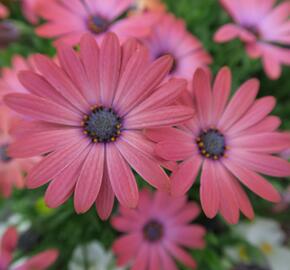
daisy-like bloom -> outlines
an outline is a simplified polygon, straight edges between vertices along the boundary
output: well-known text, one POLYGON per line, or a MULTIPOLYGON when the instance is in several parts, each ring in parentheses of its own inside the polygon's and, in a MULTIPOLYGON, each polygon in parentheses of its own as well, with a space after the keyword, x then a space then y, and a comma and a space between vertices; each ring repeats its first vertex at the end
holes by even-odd
POLYGON ((44 0, 21 0, 21 5, 23 14, 28 21, 32 24, 36 24, 39 22, 38 9, 40 9, 42 4, 46 2, 53 3, 51 2, 56 0, 48 0, 50 1, 44 0))
POLYGON ((169 190, 169 180, 154 154, 154 145, 142 133, 144 128, 174 125, 189 119, 193 116, 194 110, 180 105, 171 105, 186 87, 186 80, 174 79, 162 84, 171 67, 172 59, 167 55, 153 62, 149 61, 147 49, 139 46, 137 40, 129 40, 121 47, 117 36, 112 33, 107 33, 100 47, 89 33, 81 39, 79 55, 68 45, 58 44, 58 57, 60 61, 60 67, 47 57, 36 54, 34 61, 41 76, 31 71, 20 72, 20 82, 32 93, 28 94, 8 94, 4 99, 10 107, 34 120, 19 128, 20 134, 18 139, 10 148, 10 155, 16 157, 28 157, 49 153, 28 175, 27 183, 29 188, 36 188, 51 181, 45 196, 48 206, 57 207, 66 201, 74 191, 75 210, 79 213, 85 212, 96 202, 97 209, 101 218, 107 218, 111 211, 115 194, 120 203, 128 207, 136 207, 138 200, 138 190, 135 178, 130 166, 155 188, 169 190))
POLYGON ((8 17, 9 15, 9 11, 5 5, 1 3, 0 4, 0 19, 4 19, 8 17))
POLYGON ((196 268, 196 261, 186 252, 185 248, 196 249, 202 249, 205 245, 204 240, 205 230, 202 226, 190 224, 199 214, 199 208, 194 202, 187 202, 187 198, 184 196, 177 198, 173 198, 161 192, 157 192, 153 194, 146 190, 143 190, 140 195, 140 201, 136 209, 130 209, 120 206, 120 214, 112 218, 112 224, 114 228, 121 232, 125 233, 125 235, 116 240, 113 246, 113 250, 117 256, 118 264, 123 265, 127 263, 131 263, 131 270, 145 270, 149 269, 168 270, 178 270, 174 260, 178 260, 191 269, 196 268))
POLYGON ((290 163, 274 155, 289 147, 290 135, 276 131, 281 122, 279 118, 267 115, 274 109, 275 99, 269 96, 255 100, 259 89, 259 81, 255 79, 247 80, 236 92, 230 101, 229 99, 231 84, 231 71, 225 67, 218 74, 214 83, 212 92, 209 75, 203 70, 199 68, 193 76, 192 98, 192 106, 196 106, 197 113, 195 118, 179 128, 147 131, 147 135, 157 142, 156 153, 167 160, 183 161, 172 175, 172 194, 181 195, 187 192, 195 181, 201 168, 200 193, 200 198, 203 210, 209 218, 213 218, 219 211, 229 223, 237 223, 239 218, 239 208, 250 220, 255 216, 250 202, 239 182, 261 197, 272 202, 280 202, 280 195, 268 181, 260 174, 278 177, 290 176, 290 163))
POLYGON ((14 159, 8 154, 7 150, 12 141, 11 130, 17 125, 20 120, 16 117, 14 112, 7 108, 3 105, 1 105, 0 110, 0 194, 5 197, 10 197, 13 187, 14 186, 18 188, 23 188, 25 184, 25 180, 24 173, 28 171, 39 160, 36 158, 14 159))
POLYGON ((0 270, 33 270, 31 269, 39 270, 43 270, 47 269, 54 264, 58 256, 58 251, 54 249, 51 249, 40 253, 26 260, 19 265, 13 266, 12 262, 13 258, 13 253, 16 251, 19 237, 17 232, 14 227, 9 227, 5 232, 1 239, 0 250, 0 270))
POLYGON ((166 10, 166 5, 161 1, 163 0, 135 0, 132 7, 134 12, 144 12, 153 11, 157 11, 161 12, 166 10))
POLYGON ((108 0, 104 1, 90 0, 61 0, 53 2, 50 1, 45 1, 38 10, 40 15, 48 22, 37 28, 36 33, 42 37, 55 38, 71 45, 76 45, 84 33, 91 33, 99 40, 103 38, 105 32, 115 32, 123 40, 129 37, 135 37, 137 38, 146 36, 150 34, 152 25, 159 19, 158 13, 149 13, 132 16, 127 18, 119 19, 125 12, 129 10, 134 0, 108 0))
POLYGON ((226 42, 236 38, 241 39, 245 44, 248 55, 252 58, 261 58, 263 63, 264 69, 269 78, 276 79, 280 77, 281 73, 281 65, 290 65, 290 51, 289 47, 290 43, 290 22, 289 18, 290 12, 290 5, 289 1, 285 1, 274 7, 276 0, 238 0, 234 1, 230 0, 220 0, 221 3, 236 23, 230 23, 223 26, 215 33, 214 40, 217 42, 226 42))
POLYGON ((208 64, 210 64, 212 60, 210 55, 206 52, 201 43, 197 38, 187 31, 184 21, 176 18, 171 14, 164 13, 159 23, 155 25, 151 35, 147 38, 143 40, 144 44, 149 48, 152 59, 156 59, 161 56, 165 55, 169 55, 173 57, 174 61, 170 74, 172 76, 184 78, 191 80, 193 72, 199 67, 203 67, 206 68, 208 64))

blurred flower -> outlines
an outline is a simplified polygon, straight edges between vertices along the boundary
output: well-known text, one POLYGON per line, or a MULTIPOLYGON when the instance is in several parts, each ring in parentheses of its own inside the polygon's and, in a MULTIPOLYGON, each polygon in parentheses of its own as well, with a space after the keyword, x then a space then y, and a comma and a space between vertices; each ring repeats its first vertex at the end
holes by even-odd
POLYGON ((13 254, 16 250, 18 241, 18 233, 14 227, 11 227, 6 230, 1 240, 0 257, 0 269, 23 270, 33 270, 31 269, 43 270, 48 269, 56 260, 58 256, 58 251, 53 249, 48 250, 40 253, 26 260, 18 266, 12 266, 13 254))
POLYGON ((9 11, 8 9, 4 4, 0 3, 0 19, 4 19, 8 17, 9 15, 9 11))
POLYGON ((240 38, 245 44, 248 55, 252 58, 262 58, 263 65, 266 73, 272 79, 276 79, 281 76, 281 64, 290 65, 290 51, 289 47, 290 43, 290 22, 289 18, 290 12, 290 5, 289 1, 282 2, 276 7, 272 7, 277 0, 238 0, 234 1, 230 0, 220 0, 221 3, 234 20, 236 24, 230 23, 225 25, 220 28, 215 35, 214 40, 217 42, 226 42, 235 38, 240 38))
POLYGON ((261 218, 256 218, 254 222, 250 223, 242 223, 233 228, 236 233, 247 240, 250 244, 256 247, 263 253, 266 258, 271 270, 289 270, 290 260, 290 249, 283 246, 283 243, 286 237, 280 226, 280 224, 274 220, 261 218))
POLYGON ((15 25, 15 24, 9 21, 1 21, 0 24, 0 49, 3 48, 7 47, 7 46, 16 41, 20 38, 20 33, 18 29, 15 25))
POLYGON ((22 9, 23 14, 28 21, 32 24, 37 24, 39 21, 39 19, 38 10, 43 7, 42 6, 40 6, 46 2, 53 3, 51 2, 56 0, 19 0, 21 1, 22 9))
POLYGON ((143 37, 150 34, 152 25, 159 19, 158 13, 150 13, 142 14, 121 19, 117 19, 127 11, 128 11, 134 0, 111 0, 101 1, 79 0, 60 0, 56 2, 46 1, 39 9, 39 14, 49 22, 37 28, 36 33, 42 37, 55 38, 71 45, 78 44, 82 34, 89 32, 99 40, 103 38, 105 32, 115 32, 122 40, 129 37, 143 37))
POLYGON ((135 207, 138 202, 138 187, 130 166, 154 187, 163 190, 169 190, 169 180, 154 154, 154 145, 142 133, 144 128, 174 125, 191 118, 194 113, 192 109, 179 105, 169 105, 185 90, 186 80, 174 79, 162 84, 172 65, 172 59, 167 55, 151 63, 148 59, 148 52, 134 40, 129 40, 121 47, 116 34, 107 33, 100 48, 93 37, 88 34, 82 38, 79 55, 70 47, 59 43, 58 52, 61 68, 47 57, 40 55, 34 57, 35 63, 42 76, 30 71, 20 72, 19 79, 32 94, 10 94, 5 97, 6 103, 12 108, 33 120, 23 127, 20 138, 10 148, 11 155, 15 157, 27 157, 49 153, 28 175, 27 186, 34 189, 51 181, 45 196, 46 203, 53 208, 62 204, 74 193, 75 210, 79 213, 86 212, 95 202, 99 215, 105 220, 111 213, 115 195, 121 204, 128 207, 135 207))
POLYGON ((178 196, 186 193, 194 183, 201 169, 200 196, 202 207, 207 217, 213 218, 219 211, 229 223, 237 223, 239 219, 239 208, 250 220, 255 216, 249 199, 237 180, 261 197, 272 202, 280 202, 280 193, 263 177, 259 174, 281 177, 290 176, 290 164, 281 158, 272 155, 280 152, 289 147, 290 141, 290 135, 276 131, 281 122, 279 118, 267 115, 273 110, 276 100, 272 97, 266 97, 255 100, 259 89, 259 80, 251 79, 243 84, 229 101, 231 86, 231 71, 227 68, 222 68, 217 76, 212 91, 209 77, 204 70, 198 69, 193 77, 192 97, 188 96, 188 102, 192 102, 192 106, 197 108, 197 113, 195 118, 179 128, 166 128, 148 131, 147 136, 159 143, 156 147, 156 153, 165 159, 183 161, 172 175, 172 194, 178 196))
POLYGON ((121 270, 124 268, 120 268, 115 265, 115 260, 111 252, 106 252, 103 246, 99 242, 95 241, 90 243, 77 247, 74 251, 68 267, 69 270, 84 270, 82 269, 91 270, 121 270))
POLYGON ((280 203, 276 204, 273 208, 274 212, 280 213, 281 212, 288 210, 290 206, 290 186, 288 186, 288 188, 283 191, 282 194, 282 199, 280 203))
POLYGON ((211 56, 205 51, 202 44, 197 38, 187 31, 184 21, 176 19, 173 15, 164 13, 161 18, 160 22, 154 26, 152 33, 149 37, 143 40, 144 44, 149 48, 152 60, 164 55, 169 55, 173 57, 174 63, 169 75, 178 77, 185 78, 189 81, 192 79, 192 75, 198 67, 208 68, 206 66, 212 62, 211 56))
POLYGON ((153 11, 157 11, 161 12, 166 10, 166 5, 161 1, 163 0, 136 0, 134 1, 133 2, 133 7, 132 9, 133 13, 144 12, 153 11))
POLYGON ((11 134, 11 130, 17 125, 20 120, 13 112, 9 109, 2 105, 1 104, 0 111, 0 194, 5 197, 9 197, 11 194, 13 186, 15 186, 18 188, 23 188, 25 184, 25 180, 24 173, 30 169, 38 160, 38 158, 28 158, 22 159, 16 158, 12 158, 7 150, 12 140, 11 134))
POLYGON ((129 263, 133 264, 131 269, 176 269, 174 258, 178 260, 191 269, 196 268, 196 261, 182 248, 199 249, 203 248, 205 244, 203 238, 205 234, 205 230, 202 226, 189 224, 199 215, 199 208, 196 203, 186 201, 186 197, 173 198, 161 192, 156 192, 152 195, 148 190, 143 190, 140 194, 140 200, 136 209, 130 209, 120 206, 118 215, 112 218, 112 224, 114 228, 126 234, 115 241, 113 245, 113 250, 117 257, 118 264, 123 265, 129 263))

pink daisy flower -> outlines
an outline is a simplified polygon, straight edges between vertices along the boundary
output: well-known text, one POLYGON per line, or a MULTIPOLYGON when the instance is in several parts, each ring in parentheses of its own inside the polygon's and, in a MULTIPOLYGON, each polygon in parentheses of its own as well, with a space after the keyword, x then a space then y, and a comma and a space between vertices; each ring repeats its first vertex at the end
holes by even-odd
POLYGON ((24 173, 25 172, 32 168, 39 159, 37 158, 15 159, 11 157, 7 150, 12 141, 11 130, 20 122, 19 118, 15 117, 15 114, 7 108, 1 104, 0 109, 0 194, 5 197, 10 197, 13 187, 14 186, 18 188, 23 188, 25 184, 25 180, 24 173))
POLYGON ((144 128, 174 125, 191 118, 194 114, 193 109, 178 105, 169 105, 185 90, 186 82, 180 79, 174 79, 162 84, 172 65, 172 58, 165 56, 151 63, 148 59, 148 50, 139 46, 137 41, 129 40, 121 47, 116 35, 108 32, 99 48, 94 38, 88 34, 83 37, 80 44, 80 54, 76 53, 72 48, 65 45, 58 44, 59 67, 45 56, 37 55, 34 59, 40 75, 30 71, 20 73, 20 82, 32 93, 28 94, 17 93, 8 95, 4 98, 8 106, 34 120, 25 127, 21 126, 21 136, 10 148, 10 154, 15 157, 29 157, 49 153, 28 175, 27 183, 29 188, 36 188, 51 181, 45 196, 48 206, 57 207, 66 201, 74 191, 75 210, 79 213, 86 212, 95 202, 100 216, 105 219, 110 215, 115 194, 121 204, 128 207, 136 207, 138 200, 138 187, 130 166, 155 188, 169 190, 169 180, 153 153, 153 144, 145 138, 142 132, 144 128))
POLYGON ((22 12, 26 19, 32 24, 36 24, 39 22, 39 18, 38 11, 42 4, 46 2, 53 3, 51 2, 56 0, 48 0, 50 1, 44 0, 21 0, 22 12))
POLYGON ((226 42, 235 38, 240 38, 245 44, 248 55, 252 58, 262 58, 263 65, 266 73, 272 79, 276 79, 280 77, 281 73, 281 65, 290 65, 290 49, 288 48, 290 44, 290 22, 289 18, 290 12, 290 5, 289 1, 285 1, 274 7, 275 0, 238 0, 234 1, 230 0, 220 0, 221 3, 236 23, 235 24, 231 23, 225 25, 220 28, 215 35, 214 40, 217 42, 226 42))
POLYGON ((49 22, 37 28, 36 33, 42 37, 53 38, 57 38, 62 41, 71 45, 78 44, 82 34, 89 32, 94 35, 98 40, 102 39, 105 32, 115 32, 122 40, 131 37, 141 37, 149 35, 151 31, 151 26, 158 20, 160 15, 151 13, 138 15, 129 17, 128 18, 118 19, 124 13, 129 10, 134 0, 121 0, 117 1, 113 0, 100 1, 94 0, 60 0, 53 3, 47 1, 39 9, 39 14, 49 22))
POLYGON ((9 15, 9 11, 8 9, 4 4, 0 3, 0 19, 4 19, 8 17, 9 15))
POLYGON ((195 181, 201 168, 200 193, 200 198, 203 210, 208 217, 213 218, 219 211, 229 223, 237 223, 239 218, 239 208, 250 220, 255 216, 250 202, 246 194, 241 187, 239 182, 261 197, 272 202, 280 202, 280 193, 260 174, 278 177, 285 177, 290 175, 290 164, 276 155, 290 146, 290 135, 278 132, 277 129, 280 124, 280 119, 273 116, 268 116, 275 106, 275 99, 269 96, 255 100, 259 87, 259 80, 253 79, 246 82, 239 88, 229 102, 231 83, 231 71, 227 68, 223 68, 217 75, 212 92, 209 77, 203 69, 198 69, 193 77, 192 98, 192 105, 197 108, 196 118, 179 128, 170 128, 148 131, 147 135, 157 142, 156 153, 167 160, 183 161, 172 175, 172 195, 182 195, 188 191, 195 181))
POLYGON ((19 236, 15 228, 10 226, 4 233, 1 240, 0 249, 0 269, 3 270, 11 269, 12 270, 29 270, 33 269, 38 270, 44 270, 49 268, 53 264, 54 264, 58 256, 58 251, 53 249, 48 250, 40 253, 26 260, 18 266, 13 266, 12 263, 13 258, 13 254, 16 250, 19 236))
POLYGON ((207 68, 207 65, 212 62, 211 56, 206 52, 201 43, 197 38, 187 31, 184 21, 176 18, 171 14, 164 13, 161 18, 160 22, 154 26, 152 33, 149 37, 143 40, 144 44, 149 48, 152 59, 156 59, 161 56, 165 55, 169 55, 173 57, 174 61, 170 74, 172 76, 184 78, 191 80, 193 72, 199 67, 207 68))
POLYGON ((126 234, 115 241, 113 245, 113 250, 117 256, 118 265, 131 264, 131 270, 145 270, 149 269, 160 270, 178 270, 174 260, 178 260, 191 269, 196 268, 196 261, 188 254, 184 248, 197 249, 203 248, 205 244, 204 240, 205 230, 202 226, 190 224, 199 214, 199 208, 195 203, 186 201, 186 197, 173 198, 161 192, 157 192, 153 194, 144 189, 141 193, 140 201, 136 209, 131 209, 120 207, 120 214, 112 218, 112 224, 115 229, 126 234))

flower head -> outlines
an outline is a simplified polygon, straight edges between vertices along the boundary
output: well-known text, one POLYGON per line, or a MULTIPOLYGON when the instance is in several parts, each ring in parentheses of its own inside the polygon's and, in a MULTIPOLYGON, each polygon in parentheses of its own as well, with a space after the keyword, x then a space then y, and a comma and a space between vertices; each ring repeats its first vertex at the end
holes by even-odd
POLYGON ((26 19, 32 24, 37 24, 39 21, 38 11, 41 7, 42 4, 46 2, 53 3, 51 2, 56 0, 48 0, 50 1, 44 0, 21 0, 21 3, 22 11, 26 19))
POLYGON ((211 63, 212 60, 210 55, 206 52, 201 43, 197 38, 187 31, 183 20, 179 20, 170 14, 164 13, 161 18, 159 23, 155 25, 152 34, 143 40, 144 44, 149 48, 152 59, 156 59, 161 56, 165 55, 169 55, 173 57, 174 63, 170 72, 170 76, 185 78, 190 81, 195 70, 199 67, 207 68, 207 65, 211 63))
POLYGON ((8 17, 10 12, 9 11, 8 9, 4 4, 0 3, 0 19, 4 19, 8 17))
POLYGON ((262 58, 264 68, 268 76, 272 79, 276 79, 281 76, 281 64, 290 65, 290 48, 284 48, 290 45, 290 29, 289 24, 290 6, 289 1, 285 1, 274 7, 275 0, 259 0, 255 1, 249 0, 238 0, 234 1, 230 0, 220 0, 221 3, 236 23, 225 24, 217 32, 214 38, 216 42, 226 42, 235 38, 240 38, 245 44, 247 52, 251 58, 262 58))
POLYGON ((181 195, 188 191, 196 179, 201 167, 200 197, 203 210, 208 217, 213 218, 219 210, 229 223, 237 223, 239 218, 239 209, 249 218, 253 218, 254 214, 251 204, 245 192, 241 187, 239 182, 261 197, 272 202, 280 202, 280 195, 268 181, 258 173, 278 177, 290 176, 290 163, 274 155, 289 147, 290 139, 289 135, 276 131, 281 122, 279 118, 267 115, 273 110, 276 100, 272 97, 266 97, 255 100, 259 87, 259 83, 255 78, 246 82, 239 88, 229 102, 231 83, 231 71, 227 68, 223 68, 217 75, 212 91, 209 77, 203 69, 198 69, 193 77, 192 97, 187 98, 197 109, 196 117, 185 125, 176 128, 148 131, 147 135, 157 142, 156 153, 164 159, 183 161, 172 175, 172 194, 181 195))
POLYGON ((115 229, 126 234, 116 240, 113 246, 113 251, 116 253, 119 265, 123 265, 130 262, 133 269, 157 269, 164 270, 176 268, 173 258, 178 260, 191 269, 196 268, 196 263, 193 259, 183 248, 203 248, 205 244, 203 238, 205 234, 204 228, 198 225, 189 224, 199 215, 199 208, 195 203, 186 201, 186 197, 173 198, 161 192, 157 192, 153 194, 144 189, 141 193, 140 201, 136 209, 128 209, 120 206, 120 214, 112 218, 112 224, 115 229))
POLYGON ((13 255, 17 248, 18 240, 18 233, 14 227, 9 227, 5 232, 1 239, 0 250, 0 269, 7 270, 5 269, 20 270, 29 270, 33 269, 44 270, 49 268, 56 260, 58 256, 58 251, 53 249, 48 250, 40 253, 26 260, 19 265, 15 266, 12 265, 13 255))
POLYGON ((97 209, 101 218, 107 218, 111 212, 115 193, 120 203, 128 207, 136 207, 138 200, 138 187, 130 166, 154 187, 164 190, 169 190, 169 180, 154 154, 154 146, 142 133, 144 128, 174 125, 187 120, 193 116, 193 110, 184 106, 171 105, 177 96, 181 94, 186 86, 185 80, 175 79, 162 83, 171 68, 172 60, 169 56, 162 57, 152 63, 148 59, 148 52, 134 40, 130 40, 121 47, 116 34, 107 33, 100 48, 92 36, 88 34, 83 37, 80 44, 80 53, 65 45, 58 45, 58 55, 60 62, 60 67, 47 57, 38 54, 34 59, 40 75, 30 71, 20 72, 20 80, 31 94, 10 94, 5 97, 6 104, 18 112, 31 118, 30 122, 20 128, 20 135, 18 139, 10 148, 9 153, 15 157, 29 157, 42 154, 48 155, 28 173, 27 185, 31 188, 36 188, 50 182, 45 197, 48 206, 56 207, 62 204, 74 193, 75 208, 77 212, 85 212, 96 202, 97 209))
POLYGON ((74 0, 70 1, 64 0, 60 0, 52 3, 49 1, 45 1, 38 10, 40 15, 48 21, 43 26, 38 27, 36 31, 38 35, 49 38, 55 38, 71 45, 78 44, 83 33, 91 33, 99 40, 103 38, 106 32, 115 32, 120 38, 125 39, 129 37, 142 37, 150 34, 152 24, 156 22, 159 18, 158 13, 152 13, 142 14, 121 19, 117 19, 127 11, 128 11, 134 0, 120 0, 116 1, 112 0, 101 1, 83 0, 74 0), (66 18, 64 23, 63 18, 66 18))

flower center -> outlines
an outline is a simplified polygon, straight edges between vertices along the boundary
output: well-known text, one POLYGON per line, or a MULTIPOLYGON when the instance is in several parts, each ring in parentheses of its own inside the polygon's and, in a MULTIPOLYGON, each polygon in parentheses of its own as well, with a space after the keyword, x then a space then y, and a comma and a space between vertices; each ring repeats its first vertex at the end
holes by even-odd
POLYGON ((108 108, 100 106, 95 106, 89 115, 85 115, 82 124, 84 128, 84 133, 90 137, 94 143, 101 142, 113 142, 121 135, 121 130, 122 120, 112 108, 108 108))
POLYGON ((196 141, 197 144, 200 152, 204 157, 216 160, 220 159, 220 158, 225 156, 226 147, 225 138, 223 134, 221 133, 216 129, 208 129, 210 130, 202 131, 196 141))
POLYGON ((258 39, 260 39, 261 35, 261 34, 259 30, 256 26, 252 25, 245 25, 244 28, 250 32, 258 39))
POLYGON ((151 220, 144 226, 143 230, 143 234, 145 239, 150 242, 154 242, 158 241, 162 238, 164 234, 164 230, 163 226, 160 222, 155 220, 151 220))
POLYGON ((166 52, 162 52, 158 54, 157 55, 155 59, 157 59, 163 56, 169 55, 170 56, 173 58, 173 63, 171 68, 169 72, 169 74, 173 74, 177 69, 177 60, 172 53, 166 52))
POLYGON ((92 15, 88 18, 87 25, 88 29, 93 33, 95 34, 99 34, 107 31, 109 27, 110 23, 108 20, 98 15, 92 15))
POLYGON ((7 155, 7 152, 8 144, 7 144, 0 146, 0 158, 2 162, 6 163, 12 160, 12 158, 7 155))

